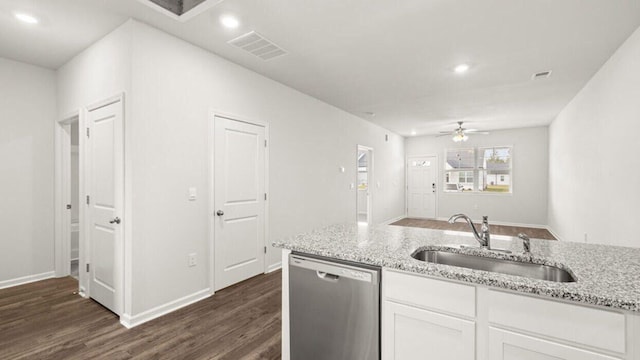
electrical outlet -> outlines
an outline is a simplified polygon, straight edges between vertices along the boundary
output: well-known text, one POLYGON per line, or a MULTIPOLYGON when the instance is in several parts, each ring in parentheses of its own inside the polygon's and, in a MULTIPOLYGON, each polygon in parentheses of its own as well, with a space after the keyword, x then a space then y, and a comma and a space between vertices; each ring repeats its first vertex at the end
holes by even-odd
POLYGON ((193 267, 197 265, 197 260, 196 253, 192 253, 188 255, 188 265, 189 267, 193 267))

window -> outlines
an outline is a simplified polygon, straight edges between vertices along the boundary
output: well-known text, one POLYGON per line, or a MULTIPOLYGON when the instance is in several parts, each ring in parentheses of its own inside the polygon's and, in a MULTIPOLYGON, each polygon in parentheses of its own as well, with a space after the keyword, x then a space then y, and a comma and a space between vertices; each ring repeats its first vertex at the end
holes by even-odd
POLYGON ((511 147, 485 147, 481 148, 457 149, 446 150, 445 171, 445 192, 478 192, 501 193, 511 193, 512 189, 511 177, 512 175, 512 151, 511 147))

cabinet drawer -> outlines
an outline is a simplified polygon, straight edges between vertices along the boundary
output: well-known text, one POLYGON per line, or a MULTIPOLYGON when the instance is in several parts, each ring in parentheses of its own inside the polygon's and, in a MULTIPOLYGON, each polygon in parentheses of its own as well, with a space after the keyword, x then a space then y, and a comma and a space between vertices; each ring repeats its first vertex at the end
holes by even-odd
POLYGON ((493 360, 546 360, 553 359, 576 360, 620 360, 620 359, 557 343, 500 329, 489 328, 489 358, 493 360))
POLYGON ((384 296, 388 299, 393 300, 421 307, 438 310, 454 314, 470 317, 475 317, 475 302, 476 296, 475 287, 444 281, 429 278, 418 275, 387 270, 385 269, 382 276, 384 296))
POLYGON ((623 314, 615 312, 531 297, 491 290, 489 294, 489 321, 492 323, 573 342, 625 354, 625 318, 623 314))

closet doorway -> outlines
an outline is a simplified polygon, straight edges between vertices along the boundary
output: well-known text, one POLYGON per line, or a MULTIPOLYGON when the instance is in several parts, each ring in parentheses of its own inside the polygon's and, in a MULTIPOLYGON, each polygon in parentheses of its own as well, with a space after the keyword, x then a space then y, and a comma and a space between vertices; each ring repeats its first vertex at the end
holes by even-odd
POLYGON ((356 205, 357 211, 357 224, 368 224, 372 223, 372 189, 371 185, 373 184, 373 149, 362 145, 358 145, 357 150, 357 177, 356 181, 357 187, 357 194, 356 205))
POLYGON ((58 213, 61 219, 59 233, 62 239, 57 250, 62 256, 56 258, 60 263, 58 267, 58 276, 71 276, 79 281, 80 243, 80 148, 79 114, 75 114, 58 123, 59 144, 60 148, 60 173, 58 193, 62 207, 62 211, 58 213))

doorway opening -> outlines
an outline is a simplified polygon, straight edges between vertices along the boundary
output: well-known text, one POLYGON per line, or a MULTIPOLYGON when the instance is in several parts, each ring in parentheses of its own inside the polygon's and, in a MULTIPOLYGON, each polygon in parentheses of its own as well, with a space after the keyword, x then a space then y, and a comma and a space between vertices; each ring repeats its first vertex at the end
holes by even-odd
POLYGON ((358 224, 368 224, 372 223, 372 193, 371 184, 373 184, 373 149, 362 145, 357 145, 357 177, 356 181, 357 187, 356 211, 357 209, 356 219, 358 224))
POLYGON ((57 208, 58 225, 56 247, 56 252, 61 255, 56 256, 56 270, 57 276, 71 276, 79 281, 80 244, 81 238, 80 206, 79 202, 80 194, 80 160, 79 111, 60 121, 57 128, 58 146, 57 164, 58 199, 56 203, 57 208))
POLYGON ((77 280, 79 280, 79 240, 80 236, 79 205, 79 184, 80 180, 79 173, 79 122, 76 117, 69 126, 70 143, 69 154, 69 183, 65 185, 69 187, 69 201, 65 207, 69 212, 69 232, 70 246, 69 251, 70 265, 70 275, 77 280))

